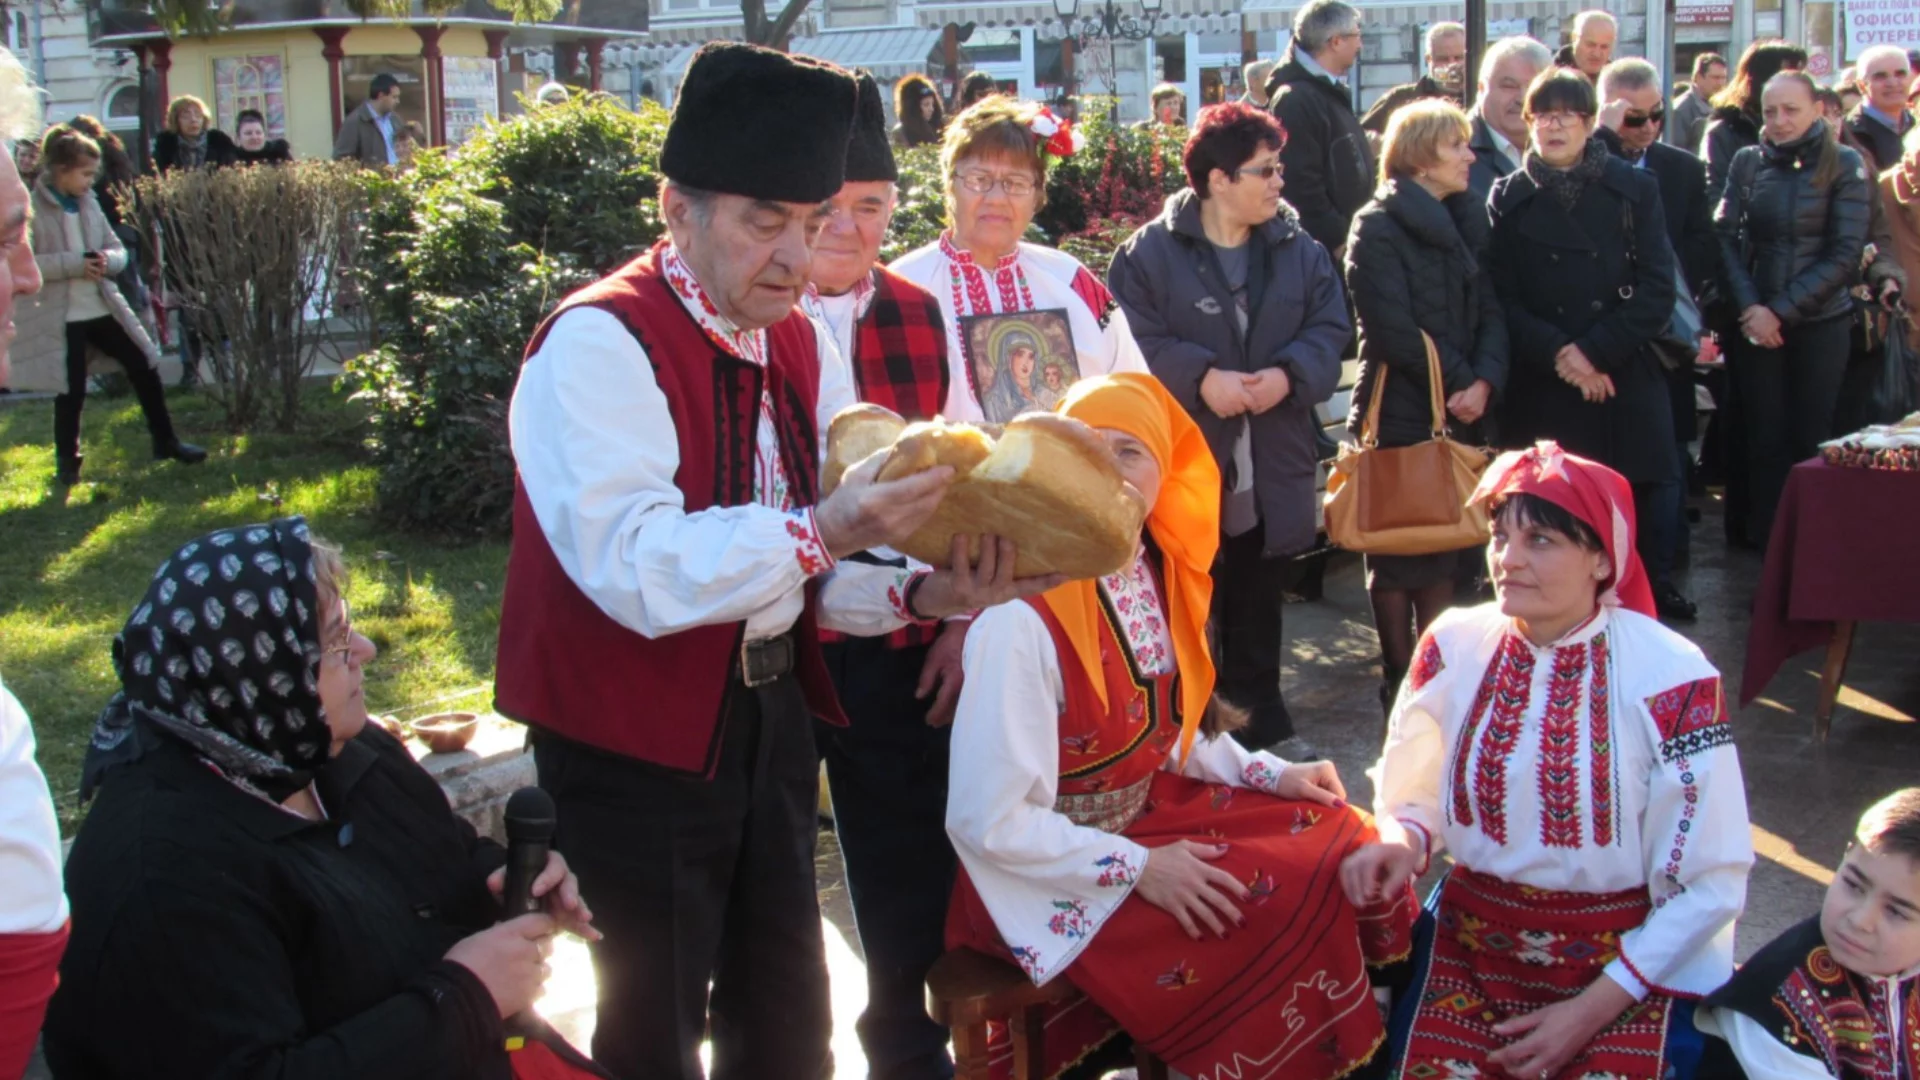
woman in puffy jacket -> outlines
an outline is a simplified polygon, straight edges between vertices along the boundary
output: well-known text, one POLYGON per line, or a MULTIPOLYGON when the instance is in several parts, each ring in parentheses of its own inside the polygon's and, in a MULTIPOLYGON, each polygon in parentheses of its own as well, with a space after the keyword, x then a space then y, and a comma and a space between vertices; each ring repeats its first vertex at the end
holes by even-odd
POLYGON ((1850 285, 1857 279, 1869 230, 1871 184, 1862 157, 1830 137, 1816 98, 1816 84, 1804 73, 1788 70, 1769 79, 1763 95, 1765 125, 1761 144, 1739 150, 1729 164, 1725 189, 1714 218, 1723 254, 1724 294, 1739 313, 1739 332, 1729 336, 1729 369, 1737 389, 1750 495, 1746 536, 1764 545, 1789 467, 1817 453, 1818 444, 1829 437, 1849 354, 1850 285))
POLYGON ((1761 93, 1768 81, 1781 71, 1804 69, 1807 62, 1806 50, 1780 39, 1762 39, 1752 43, 1739 58, 1734 75, 1722 92, 1713 99, 1714 108, 1701 143, 1700 154, 1707 164, 1709 195, 1716 202, 1724 189, 1730 162, 1739 149, 1759 144, 1763 122, 1761 111, 1761 93))
MULTIPOLYGON (((1431 439, 1434 426, 1424 334, 1433 339, 1440 362, 1440 394, 1452 436, 1477 445, 1490 442, 1481 424, 1506 381, 1508 340, 1504 315, 1485 256, 1489 233, 1484 202, 1469 191, 1473 154, 1468 116, 1452 103, 1436 99, 1413 103, 1394 112, 1383 136, 1379 185, 1372 200, 1355 215, 1346 247, 1346 278, 1358 321, 1360 372, 1347 426, 1359 438, 1375 384, 1386 378, 1377 438, 1379 447, 1405 447, 1431 439)), ((1408 669, 1418 635, 1451 603, 1462 560, 1478 561, 1479 548, 1418 555, 1367 555, 1367 587, 1382 651, 1382 701, 1387 710, 1408 669)))

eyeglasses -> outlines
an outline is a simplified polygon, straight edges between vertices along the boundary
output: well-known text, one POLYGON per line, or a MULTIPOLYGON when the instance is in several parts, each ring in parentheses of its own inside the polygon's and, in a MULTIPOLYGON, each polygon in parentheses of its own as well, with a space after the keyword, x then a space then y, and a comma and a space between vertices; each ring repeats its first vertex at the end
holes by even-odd
POLYGON ((984 195, 990 193, 997 186, 1010 197, 1019 198, 1031 195, 1037 186, 1032 176, 1016 173, 1005 174, 997 177, 990 173, 975 171, 954 174, 963 189, 973 194, 984 195))
POLYGON ((1236 176, 1251 176, 1256 177, 1264 181, 1273 179, 1284 175, 1284 165, 1278 162, 1274 162, 1259 166, 1248 166, 1235 170, 1236 176))
POLYGON ((1646 113, 1637 114, 1631 111, 1625 114, 1622 121, 1624 126, 1634 128, 1643 127, 1650 123, 1658 124, 1664 122, 1665 106, 1660 106, 1646 113))
POLYGON ((1548 128, 1562 128, 1579 126, 1591 119, 1592 113, 1580 111, 1557 111, 1532 115, 1527 118, 1529 123, 1548 128))
POLYGON ((343 599, 341 605, 341 630, 337 638, 339 644, 323 648, 321 652, 322 662, 337 655, 343 665, 349 662, 354 646, 355 632, 351 623, 350 610, 343 599))

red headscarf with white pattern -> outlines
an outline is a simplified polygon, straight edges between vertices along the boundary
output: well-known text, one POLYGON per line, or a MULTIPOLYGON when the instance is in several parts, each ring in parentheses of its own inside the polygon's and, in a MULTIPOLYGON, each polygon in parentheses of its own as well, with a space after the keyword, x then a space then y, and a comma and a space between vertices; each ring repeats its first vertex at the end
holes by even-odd
POLYGON ((1631 484, 1622 476, 1605 465, 1564 452, 1555 442, 1543 440, 1527 450, 1505 452, 1489 466, 1469 500, 1469 504, 1490 502, 1517 493, 1536 496, 1561 507, 1594 530, 1614 568, 1614 575, 1604 583, 1599 599, 1604 605, 1621 606, 1654 618, 1655 611, 1649 579, 1635 548, 1636 520, 1631 484))

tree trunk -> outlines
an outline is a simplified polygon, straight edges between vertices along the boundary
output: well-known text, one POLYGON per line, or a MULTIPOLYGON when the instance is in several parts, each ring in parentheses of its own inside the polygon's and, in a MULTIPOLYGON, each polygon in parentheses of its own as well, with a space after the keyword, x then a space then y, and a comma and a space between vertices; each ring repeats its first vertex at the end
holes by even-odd
POLYGON ((787 51, 795 25, 808 8, 810 0, 788 0, 776 16, 768 19, 765 0, 741 0, 745 39, 749 42, 782 51, 787 51))

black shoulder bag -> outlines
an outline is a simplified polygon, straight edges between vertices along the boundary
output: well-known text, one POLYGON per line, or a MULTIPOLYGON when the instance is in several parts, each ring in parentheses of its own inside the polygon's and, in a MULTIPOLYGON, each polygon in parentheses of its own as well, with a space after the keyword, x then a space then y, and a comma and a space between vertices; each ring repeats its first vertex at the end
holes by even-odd
MULTIPOLYGON (((1648 341, 1648 347, 1664 369, 1670 372, 1690 370, 1699 352, 1698 340, 1702 325, 1699 311, 1692 298, 1677 256, 1669 246, 1675 282, 1675 301, 1664 329, 1648 341)), ((1626 241, 1626 254, 1630 275, 1636 278, 1639 266, 1636 224, 1631 197, 1623 196, 1622 215, 1626 241)), ((1631 299, 1634 286, 1630 283, 1619 290, 1623 301, 1631 299)))

